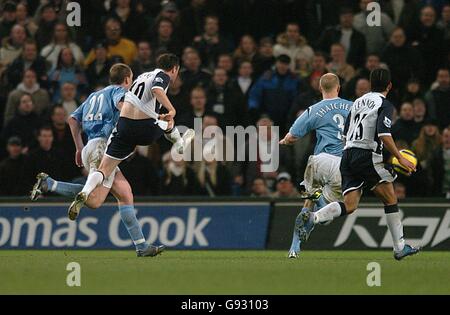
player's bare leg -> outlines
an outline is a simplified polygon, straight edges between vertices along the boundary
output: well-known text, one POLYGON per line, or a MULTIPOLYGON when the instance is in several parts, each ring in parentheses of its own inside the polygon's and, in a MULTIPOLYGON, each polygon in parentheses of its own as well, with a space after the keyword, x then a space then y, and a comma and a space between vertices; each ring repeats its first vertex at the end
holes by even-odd
POLYGON ((419 252, 420 248, 415 248, 405 243, 403 231, 403 227, 400 216, 398 206, 398 201, 394 189, 393 184, 389 182, 385 182, 377 185, 373 190, 375 194, 383 203, 386 216, 387 225, 392 237, 394 250, 394 259, 400 260, 407 256, 413 255, 419 252))
POLYGON ((101 185, 105 178, 109 177, 116 168, 120 163, 120 160, 113 159, 105 155, 104 155, 99 166, 98 170, 90 172, 85 185, 80 193, 78 193, 74 200, 69 207, 68 213, 69 219, 73 220, 77 217, 80 210, 86 203, 89 198, 90 194, 100 185, 101 185))

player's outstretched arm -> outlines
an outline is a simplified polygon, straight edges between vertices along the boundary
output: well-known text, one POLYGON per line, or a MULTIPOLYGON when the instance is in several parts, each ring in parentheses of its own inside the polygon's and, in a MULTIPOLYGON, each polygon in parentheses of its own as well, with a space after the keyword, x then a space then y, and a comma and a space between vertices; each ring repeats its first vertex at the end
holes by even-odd
POLYGON ((290 133, 287 133, 284 139, 283 139, 278 143, 281 145, 291 145, 295 143, 298 139, 298 138, 294 136, 290 133))
POLYGON ((166 114, 160 115, 160 119, 167 121, 168 121, 172 120, 175 116, 176 115, 176 111, 175 109, 168 98, 163 89, 157 88, 155 88, 151 90, 158 101, 163 107, 167 109, 168 113, 166 114))
POLYGON ((82 167, 83 165, 82 164, 81 153, 84 146, 81 134, 82 130, 81 125, 78 120, 73 117, 69 117, 67 121, 69 125, 74 142, 76 147, 75 162, 78 167, 82 167))
POLYGON ((380 136, 380 138, 387 150, 397 158, 400 164, 408 169, 412 172, 416 172, 416 168, 413 163, 412 163, 401 155, 397 147, 396 146, 394 141, 391 135, 383 135, 385 136, 380 136))

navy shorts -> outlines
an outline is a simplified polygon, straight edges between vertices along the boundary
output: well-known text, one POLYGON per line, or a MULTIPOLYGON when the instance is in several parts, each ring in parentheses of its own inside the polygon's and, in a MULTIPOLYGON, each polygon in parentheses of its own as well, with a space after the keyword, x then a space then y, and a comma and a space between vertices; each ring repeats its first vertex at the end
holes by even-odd
POLYGON ((384 164, 382 155, 376 153, 371 150, 356 148, 351 148, 343 151, 343 155, 341 160, 340 169, 342 180, 342 189, 343 195, 355 190, 366 188, 374 189, 379 183, 386 182, 392 182, 395 180, 396 176, 395 172, 389 166, 384 164))
POLYGON ((119 120, 108 141, 107 147, 105 155, 116 160, 125 160, 133 154, 137 145, 148 145, 152 144, 162 136, 164 132, 156 123, 154 119, 135 120, 123 117, 119 117, 119 120))

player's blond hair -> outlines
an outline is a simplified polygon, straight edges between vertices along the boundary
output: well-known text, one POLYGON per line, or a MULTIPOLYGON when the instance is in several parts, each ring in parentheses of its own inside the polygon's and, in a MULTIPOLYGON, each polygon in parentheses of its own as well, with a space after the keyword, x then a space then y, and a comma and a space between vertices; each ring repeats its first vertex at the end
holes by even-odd
POLYGON ((330 92, 337 88, 340 85, 338 76, 332 73, 326 73, 320 78, 320 82, 319 82, 321 89, 325 92, 330 92))

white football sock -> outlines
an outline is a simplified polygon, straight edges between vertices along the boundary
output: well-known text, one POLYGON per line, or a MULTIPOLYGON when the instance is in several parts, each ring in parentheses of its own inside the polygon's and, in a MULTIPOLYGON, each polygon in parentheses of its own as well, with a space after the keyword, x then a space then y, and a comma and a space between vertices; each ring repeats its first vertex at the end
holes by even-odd
POLYGON ((87 198, 93 190, 103 182, 104 178, 104 174, 98 171, 93 171, 95 172, 90 173, 87 179, 86 183, 83 188, 81 192, 85 193, 86 195, 87 198))
POLYGON ((405 241, 403 237, 404 236, 403 231, 403 225, 402 225, 399 212, 393 212, 395 213, 390 213, 386 214, 387 224, 393 240, 393 244, 394 250, 395 252, 399 252, 402 251, 405 245, 405 241))
POLYGON ((175 143, 182 140, 179 130, 178 131, 177 127, 173 127, 173 128, 170 133, 164 133, 165 138, 170 141, 170 142, 175 143))
POLYGON ((316 212, 314 212, 314 223, 317 224, 325 223, 331 221, 340 216, 341 216, 341 205, 337 202, 333 202, 322 208, 316 212))

